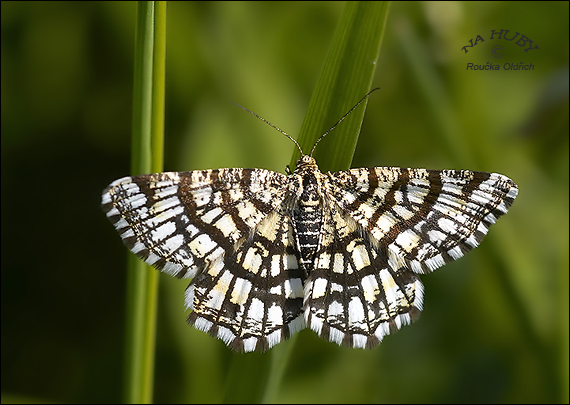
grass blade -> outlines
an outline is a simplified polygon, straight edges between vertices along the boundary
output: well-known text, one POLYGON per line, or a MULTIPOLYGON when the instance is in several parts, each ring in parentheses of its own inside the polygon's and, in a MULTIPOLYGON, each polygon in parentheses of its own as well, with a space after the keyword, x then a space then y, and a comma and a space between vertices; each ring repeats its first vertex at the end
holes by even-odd
MULTIPOLYGON (((162 171, 163 159, 164 85, 164 74, 166 11, 165 2, 138 2, 135 53, 131 173, 134 175, 162 171)), ((129 403, 152 403, 154 372, 154 355, 156 324, 156 314, 158 283, 158 273, 133 255, 129 255, 128 262, 126 319, 126 336, 125 401, 129 403)))
MULTIPOLYGON (((375 69, 389 8, 389 2, 347 2, 336 31, 323 70, 311 99, 299 137, 299 143, 305 153, 309 153, 315 141, 364 96, 370 89, 375 69)), ((364 102, 339 125, 317 148, 314 155, 322 171, 349 169, 352 160, 365 110, 366 102, 364 102)), ((299 156, 296 151, 291 162, 291 168, 299 156)))
MULTIPOLYGON (((334 35, 324 67, 312 97, 299 138, 299 142, 305 153, 309 153, 315 141, 369 91, 372 81, 388 11, 389 3, 383 2, 348 2, 344 10, 334 35)), ((298 335, 297 333, 287 342, 282 343, 270 351, 270 355, 251 354, 246 356, 235 355, 226 386, 226 403, 239 401, 268 403, 274 400, 298 335), (247 378, 243 378, 245 364, 258 376, 247 374, 247 378), (240 387, 238 398, 235 393, 236 385, 240 387)), ((347 169, 351 163, 364 113, 364 106, 359 106, 335 131, 315 152, 316 158, 322 170, 347 169)), ((300 152, 296 150, 291 165, 292 169, 300 152)))

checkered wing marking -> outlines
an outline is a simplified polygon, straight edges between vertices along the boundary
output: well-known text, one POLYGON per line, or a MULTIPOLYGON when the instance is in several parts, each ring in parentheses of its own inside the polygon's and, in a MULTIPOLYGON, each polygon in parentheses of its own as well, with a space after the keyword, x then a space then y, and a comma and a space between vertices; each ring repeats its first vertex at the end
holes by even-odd
POLYGON ((325 201, 324 233, 316 261, 305 288, 304 312, 307 325, 321 336, 334 342, 352 347, 370 348, 378 344, 384 336, 417 319, 423 305, 423 285, 416 274, 432 271, 461 256, 479 244, 491 224, 508 209, 518 192, 517 186, 503 175, 466 171, 430 171, 421 169, 371 168, 328 173, 327 194, 325 201))
POLYGON ((306 285, 304 307, 306 324, 321 336, 335 343, 357 348, 371 348, 379 344, 384 336, 415 320, 422 309, 423 286, 416 274, 404 268, 391 268, 386 257, 380 250, 373 246, 360 225, 342 211, 339 206, 331 202, 325 213, 324 233, 321 248, 316 257, 314 269, 311 273, 306 285))
POLYGON ((380 168, 354 169, 328 174, 330 193, 343 212, 353 218, 368 234, 379 255, 386 257, 392 269, 398 269, 405 266, 417 273, 427 273, 461 257, 470 250, 478 246, 490 227, 501 215, 505 214, 518 193, 517 184, 501 174, 469 171, 380 168))
POLYGON ((102 207, 130 250, 149 264, 175 277, 193 279, 186 292, 186 306, 193 310, 188 319, 195 327, 219 338, 236 350, 250 351, 269 348, 304 326, 301 309, 302 282, 291 241, 289 217, 283 215, 286 175, 259 169, 221 169, 189 172, 172 172, 123 178, 114 182, 103 192, 102 207))
POLYGON ((280 208, 272 212, 257 226, 250 237, 234 251, 198 275, 189 286, 186 293, 186 303, 194 310, 189 315, 189 321, 199 329, 207 332, 223 340, 233 349, 239 352, 264 351, 284 340, 297 331, 306 328, 302 313, 304 272, 299 269, 297 258, 295 254, 290 215, 286 215, 284 203, 280 208))

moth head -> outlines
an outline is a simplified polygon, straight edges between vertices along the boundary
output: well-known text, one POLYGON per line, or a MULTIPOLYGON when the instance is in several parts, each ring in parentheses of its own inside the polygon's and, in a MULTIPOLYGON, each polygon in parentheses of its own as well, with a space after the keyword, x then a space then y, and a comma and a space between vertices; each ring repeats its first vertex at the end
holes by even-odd
POLYGON ((295 172, 308 168, 317 168, 316 160, 311 156, 302 154, 302 156, 296 161, 296 165, 295 172))

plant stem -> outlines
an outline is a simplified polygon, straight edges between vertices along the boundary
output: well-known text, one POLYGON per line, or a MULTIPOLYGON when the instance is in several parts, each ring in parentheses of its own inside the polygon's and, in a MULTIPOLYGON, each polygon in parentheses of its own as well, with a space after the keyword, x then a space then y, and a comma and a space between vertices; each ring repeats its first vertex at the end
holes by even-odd
MULTIPOLYGON (((142 2, 138 2, 136 35, 134 76, 132 149, 131 171, 133 175, 162 171, 163 159, 164 86, 165 35, 166 21, 166 2, 142 2)), ((125 403, 151 403, 153 393, 155 336, 156 332, 156 315, 158 284, 158 273, 133 255, 129 255, 128 262, 126 320, 126 332, 125 403)))

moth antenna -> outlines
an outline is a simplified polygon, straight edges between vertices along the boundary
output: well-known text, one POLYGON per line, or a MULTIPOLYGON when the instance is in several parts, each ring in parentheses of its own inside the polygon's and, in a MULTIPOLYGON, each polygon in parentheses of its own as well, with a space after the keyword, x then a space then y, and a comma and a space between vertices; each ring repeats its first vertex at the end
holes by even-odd
POLYGON ((312 155, 318 143, 327 135, 334 129, 350 114, 364 101, 370 96, 370 94, 377 90, 381 89, 379 88, 375 88, 371 90, 359 101, 344 115, 329 129, 317 140, 313 146, 309 155, 310 156, 312 157, 312 155))
POLYGON ((284 131, 275 125, 261 117, 255 113, 248 109, 235 102, 232 101, 235 105, 239 107, 248 112, 259 119, 272 127, 284 135, 292 141, 294 142, 301 154, 301 155, 305 155, 304 154, 300 146, 297 141, 284 131))

